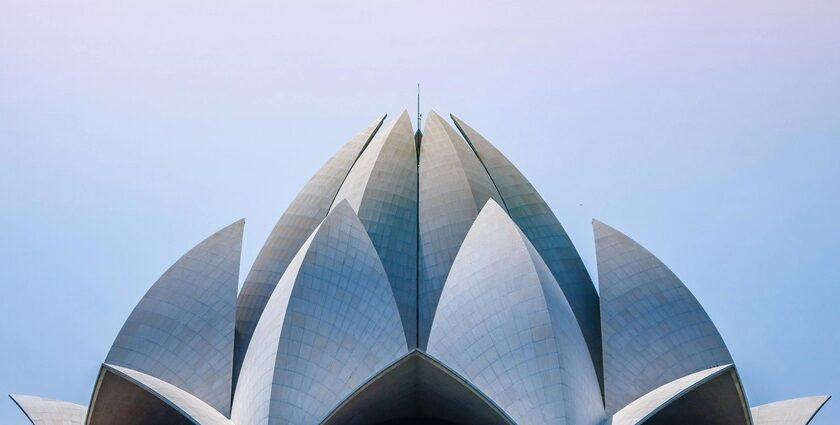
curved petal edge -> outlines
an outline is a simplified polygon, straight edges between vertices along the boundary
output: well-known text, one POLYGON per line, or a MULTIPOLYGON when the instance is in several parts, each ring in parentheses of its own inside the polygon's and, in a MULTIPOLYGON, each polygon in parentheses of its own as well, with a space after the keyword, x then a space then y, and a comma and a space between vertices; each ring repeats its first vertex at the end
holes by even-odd
POLYGON ((220 413, 213 407, 189 393, 165 381, 135 370, 105 363, 102 367, 95 389, 87 419, 87 425, 140 425, 155 423, 209 425, 231 425, 229 419, 220 413))
POLYGON ((37 396, 13 394, 9 396, 12 400, 23 412, 33 425, 83 425, 88 410, 86 406, 64 401, 45 398, 37 396))
POLYGON ((430 111, 424 129, 418 164, 419 194, 418 229, 419 237, 418 252, 419 324, 420 332, 418 345, 422 349, 426 347, 435 312, 444 283, 462 243, 479 212, 489 198, 502 204, 501 197, 485 169, 468 145, 454 129, 434 111, 430 111))
POLYGON ((163 380, 198 397, 225 415, 229 414, 231 398, 235 308, 244 220, 240 220, 215 233, 197 245, 170 267, 147 292, 124 323, 107 356, 105 363, 133 369, 163 380))
POLYGON ((592 425, 601 423, 604 415, 600 389, 589 351, 574 315, 560 288, 536 250, 499 205, 490 199, 479 214, 463 243, 444 287, 432 327, 428 348, 428 353, 462 376, 496 403, 517 423, 538 424, 569 424, 592 425))
POLYGON ((417 216, 418 208, 417 185, 417 156, 411 122, 407 112, 403 111, 399 116, 378 131, 353 167, 339 190, 332 207, 334 209, 343 201, 347 201, 365 227, 386 272, 396 300, 405 333, 405 339, 409 345, 415 346, 417 325, 417 216))
POLYGON ((413 350, 408 354, 390 365, 359 387, 330 413, 321 425, 358 425, 388 423, 399 423, 417 418, 467 425, 514 425, 513 421, 494 403, 466 380, 437 360, 418 350, 413 350))
POLYGON ((256 325, 278 281, 299 249, 327 214, 339 189, 353 166, 384 122, 386 115, 382 115, 344 145, 315 173, 297 195, 275 225, 256 258, 243 284, 237 299, 234 380, 237 376, 256 325))
POLYGON ((267 423, 320 423, 333 408, 359 385, 408 351, 398 308, 386 273, 367 231, 348 202, 342 201, 330 213, 297 254, 279 282, 258 324, 243 364, 232 409, 232 419, 238 425, 257 425, 267 423))
POLYGON ((453 121, 486 169, 502 198, 502 205, 542 257, 563 292, 575 315, 588 346, 600 382, 602 380, 601 341, 599 297, 591 278, 579 254, 564 228, 543 198, 513 163, 509 160, 489 141, 459 118, 451 115, 453 121))
POLYGON ((722 365, 688 375, 670 382, 646 394, 630 403, 612 416, 611 425, 635 425, 643 423, 676 400, 693 390, 733 369, 733 364, 722 365))
POLYGON ((725 343, 702 306, 681 281, 658 259, 643 247, 622 233, 603 223, 593 219, 600 290, 604 364, 604 388, 607 413, 614 413, 632 401, 667 383, 692 373, 733 362, 725 343))
POLYGON ((753 419, 755 425, 807 425, 827 402, 832 397, 827 395, 806 397, 779 401, 753 407, 751 411, 753 419))

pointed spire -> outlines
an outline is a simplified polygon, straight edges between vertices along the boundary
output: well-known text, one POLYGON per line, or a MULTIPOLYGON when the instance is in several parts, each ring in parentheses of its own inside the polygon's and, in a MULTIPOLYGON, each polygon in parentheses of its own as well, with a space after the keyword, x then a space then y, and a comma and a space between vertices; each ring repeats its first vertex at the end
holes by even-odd
POLYGON ((420 83, 417 83, 417 128, 419 133, 421 126, 421 120, 422 116, 420 112, 420 83))
POLYGON ((422 137, 423 135, 421 131, 421 123, 422 115, 420 111, 420 82, 417 85, 417 129, 414 136, 416 149, 417 159, 419 165, 419 159, 422 137))

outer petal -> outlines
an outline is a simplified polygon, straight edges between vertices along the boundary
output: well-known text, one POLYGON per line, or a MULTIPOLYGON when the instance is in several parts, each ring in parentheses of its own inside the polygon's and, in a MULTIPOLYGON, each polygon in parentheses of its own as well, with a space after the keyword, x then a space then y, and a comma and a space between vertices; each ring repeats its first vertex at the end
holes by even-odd
POLYGON ((486 171, 470 148, 451 126, 431 110, 426 123, 419 158, 419 263, 419 302, 420 332, 419 347, 425 348, 437 305, 444 283, 460 247, 475 218, 488 199, 493 199, 501 205, 502 200, 486 171))
POLYGON ((687 424, 748 424, 749 420, 746 410, 739 381, 733 366, 729 364, 700 371, 670 382, 646 394, 629 404, 614 415, 612 419, 611 425, 661 424, 674 423, 687 424))
POLYGON ((404 335, 397 307, 384 269, 364 227, 347 202, 342 202, 328 216, 295 257, 278 284, 257 327, 242 368, 234 401, 232 419, 238 425, 275 424, 317 424, 358 386, 407 352, 404 335))
POLYGON ((651 253, 625 235, 602 223, 594 221, 595 237, 601 299, 601 312, 604 347, 605 400, 608 413, 617 411, 632 401, 665 384, 687 375, 716 366, 733 363, 725 344, 709 317, 691 293, 675 275, 651 253))
POLYGON ((97 382, 88 419, 88 425, 154 425, 163 423, 170 424, 219 425, 230 425, 230 421, 211 406, 196 397, 169 383, 135 370, 108 364, 104 364, 97 382))
POLYGON ((598 424, 603 418, 603 408, 597 379, 585 342, 572 312, 560 289, 540 256, 502 209, 494 201, 488 201, 470 230, 453 265, 442 294, 430 336, 428 352, 465 378, 502 408, 517 424, 598 424))
POLYGON ((667 404, 660 409, 648 419, 644 421, 644 425, 670 425, 674 424, 687 425, 751 425, 749 412, 737 374, 734 368, 727 373, 722 374, 697 387, 667 404))
POLYGON ((754 407, 751 410, 753 420, 755 425, 807 425, 831 397, 827 396, 821 396, 805 397, 775 402, 754 407))
POLYGON ((404 111, 399 117, 378 132, 355 164, 338 193, 333 208, 343 200, 347 200, 365 227, 381 259, 395 296, 406 335, 405 339, 413 346, 416 339, 416 288, 417 246, 417 179, 416 152, 410 119, 404 111))
POLYGON ((384 115, 373 122, 345 145, 331 158, 325 163, 303 188, 278 221, 258 255, 244 283, 237 299, 235 363, 234 380, 237 375, 254 330, 262 312, 278 281, 301 246, 327 214, 340 187, 353 165, 384 121, 384 115))
POLYGON ((34 425, 83 425, 87 413, 87 407, 73 403, 34 396, 24 395, 10 395, 10 397, 34 425))
POLYGON ((166 381, 196 396, 224 414, 228 414, 230 409, 235 303, 244 220, 240 220, 209 237, 187 253, 165 272, 140 301, 123 326, 106 358, 106 363, 133 369, 166 381))
POLYGON ((588 346, 593 363, 600 378, 602 374, 601 337, 599 313, 599 298, 591 279, 578 253, 564 229, 554 214, 537 191, 517 168, 487 140, 458 118, 451 116, 456 125, 473 148, 497 187, 510 216, 537 250, 561 288, 574 313, 588 346))

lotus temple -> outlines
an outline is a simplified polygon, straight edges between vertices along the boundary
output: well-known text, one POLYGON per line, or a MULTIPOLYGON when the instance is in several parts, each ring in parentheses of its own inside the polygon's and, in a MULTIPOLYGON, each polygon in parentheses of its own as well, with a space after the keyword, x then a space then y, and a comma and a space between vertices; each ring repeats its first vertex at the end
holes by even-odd
POLYGON ((567 233, 539 193, 506 157, 464 121, 429 113, 422 129, 414 129, 407 112, 390 121, 381 116, 337 151, 307 183, 275 225, 240 288, 240 259, 244 220, 236 221, 200 242, 162 274, 128 316, 104 360, 87 406, 28 395, 10 396, 34 425, 270 425, 477 424, 662 425, 807 425, 829 397, 809 396, 752 407, 743 389, 735 363, 710 317, 678 277, 640 244, 607 224, 593 220, 597 262, 598 291, 567 233))

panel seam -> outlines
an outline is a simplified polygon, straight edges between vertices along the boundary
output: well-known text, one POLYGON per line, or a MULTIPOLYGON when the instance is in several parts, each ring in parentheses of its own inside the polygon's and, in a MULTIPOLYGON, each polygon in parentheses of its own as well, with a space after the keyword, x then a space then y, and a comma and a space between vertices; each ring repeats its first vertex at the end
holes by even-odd
POLYGON ((379 121, 377 125, 371 133, 367 139, 345 174, 334 195, 330 203, 328 213, 332 210, 336 199, 347 179, 347 178, 361 156, 369 145, 372 140, 378 132, 383 124, 385 119, 388 117, 385 113, 379 121))
POLYGON ((460 126, 457 119, 450 113, 450 118, 453 122, 472 151, 481 164, 498 194, 502 202, 504 208, 506 212, 510 215, 510 211, 507 206, 505 201, 504 196, 499 189, 493 177, 488 168, 464 130, 460 126))

